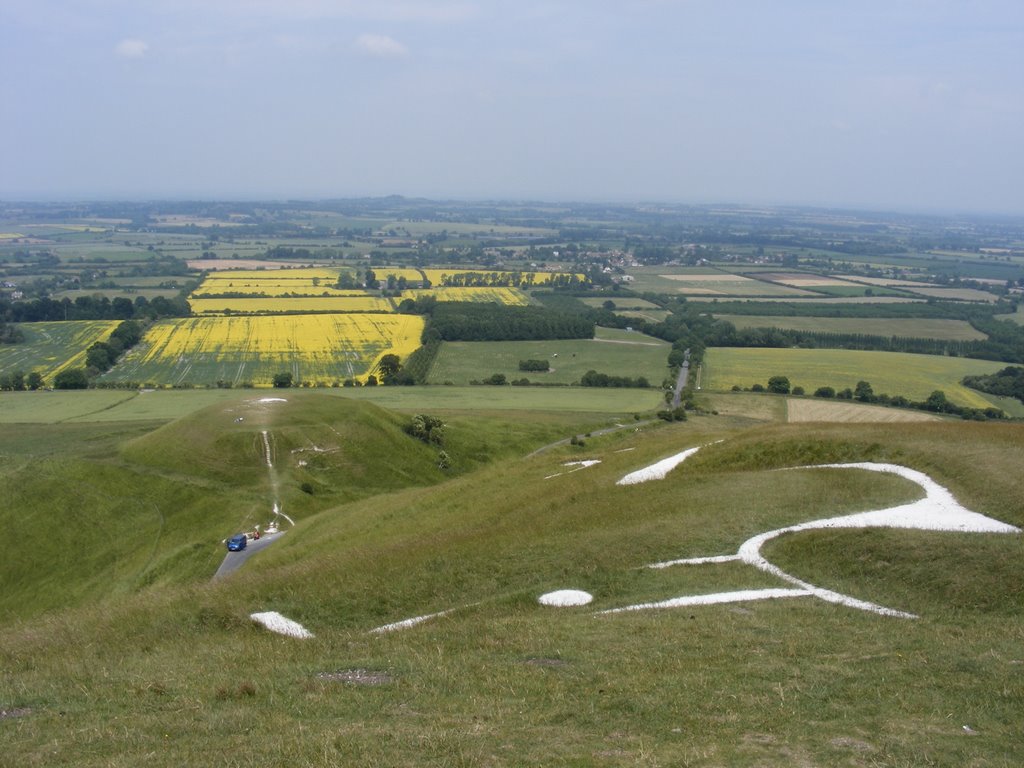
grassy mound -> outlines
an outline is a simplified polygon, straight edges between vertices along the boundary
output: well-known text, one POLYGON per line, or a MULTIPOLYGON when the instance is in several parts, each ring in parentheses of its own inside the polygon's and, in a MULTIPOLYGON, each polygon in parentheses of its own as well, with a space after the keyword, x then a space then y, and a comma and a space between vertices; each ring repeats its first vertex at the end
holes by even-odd
POLYGON ((56 443, 57 426, 26 433, 20 441, 8 437, 2 445, 14 459, 0 478, 0 494, 7 502, 0 510, 0 528, 6 532, 0 543, 0 615, 23 616, 115 597, 150 586, 208 579, 224 554, 219 542, 230 534, 267 522, 276 501, 295 519, 334 504, 408 486, 438 482, 446 476, 437 468, 437 449, 412 438, 401 429, 406 419, 367 403, 315 396, 296 396, 286 402, 258 403, 259 398, 215 405, 129 441, 120 452, 110 440, 90 456, 90 436, 108 434, 112 427, 69 426, 64 434, 76 440, 60 448, 56 443), (274 468, 268 468, 262 432, 266 432, 274 468))
MULTIPOLYGON (((312 506, 293 531, 230 578, 211 584, 166 588, 0 630, 0 707, 29 709, 7 754, 20 766, 64 761, 84 765, 131 764, 176 765, 203 754, 258 756, 262 765, 326 764, 549 765, 630 764, 751 765, 1014 765, 1024 760, 1019 734, 1021 696, 1020 537, 901 531, 816 531, 782 538, 769 545, 772 561, 814 583, 922 615, 915 621, 887 618, 808 598, 674 610, 595 615, 595 611, 669 597, 781 585, 779 581, 738 563, 653 570, 642 566, 670 558, 733 553, 746 538, 777 527, 911 501, 921 489, 899 477, 847 470, 773 472, 778 467, 836 461, 894 461, 929 473, 972 509, 1017 524, 1024 505, 1016 478, 1024 443, 1019 426, 961 424, 768 426, 739 432, 727 418, 696 417, 685 423, 622 431, 527 458, 481 467, 438 485, 391 488, 318 511, 312 506), (626 488, 614 484, 622 475, 695 445, 708 446, 662 480, 626 488), (317 637, 301 642, 269 634, 248 621, 249 612, 277 610, 307 626, 317 637), (596 600, 585 608, 555 609, 538 606, 537 595, 558 588, 586 589, 596 600), (384 623, 450 609, 451 613, 408 630, 378 636, 368 631, 384 623), (563 462, 586 458, 602 462, 577 472, 563 462)), ((321 428, 281 412, 272 426, 284 445, 299 446, 301 431, 321 428)), ((147 437, 134 442, 123 455, 150 450, 147 437)), ((174 469, 153 459, 145 467, 158 474, 174 469)))

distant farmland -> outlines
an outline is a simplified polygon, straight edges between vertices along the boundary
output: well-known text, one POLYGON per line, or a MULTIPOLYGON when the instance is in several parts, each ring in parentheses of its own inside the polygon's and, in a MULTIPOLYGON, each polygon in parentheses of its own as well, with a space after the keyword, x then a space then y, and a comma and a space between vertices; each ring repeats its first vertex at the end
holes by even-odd
POLYGON ((951 402, 975 408, 998 407, 981 393, 967 388, 959 383, 964 375, 992 373, 1005 367, 1005 363, 949 357, 873 351, 812 349, 713 348, 707 351, 702 372, 703 389, 725 391, 736 385, 747 388, 756 383, 764 385, 770 376, 783 375, 789 378, 793 386, 803 386, 809 394, 819 387, 854 388, 859 380, 868 381, 876 394, 900 395, 916 400, 925 400, 934 390, 942 390, 951 402))
POLYGON ((25 336, 25 343, 0 346, 0 372, 6 373, 20 371, 26 374, 37 370, 43 377, 47 385, 52 385, 54 376, 65 368, 84 367, 86 351, 94 342, 106 340, 112 330, 117 327, 119 321, 98 320, 24 323, 19 325, 25 336))
POLYGON ((889 318, 834 318, 814 317, 721 315, 715 314, 716 319, 731 322, 737 329, 766 327, 809 332, 823 332, 874 335, 888 337, 892 336, 962 341, 979 340, 987 338, 985 334, 975 329, 967 322, 962 320, 918 318, 901 319, 889 318))
POLYGON ((578 381, 589 370, 617 376, 646 377, 652 386, 659 386, 668 373, 667 360, 670 344, 634 333, 629 341, 616 339, 604 340, 503 341, 491 342, 444 342, 429 374, 429 381, 434 384, 450 381, 456 384, 465 384, 472 380, 483 380, 496 373, 504 374, 509 381, 525 378, 534 383, 571 384, 578 381), (519 371, 519 361, 528 359, 548 360, 551 370, 546 373, 519 371))
POLYGON ((418 347, 424 320, 419 316, 390 314, 315 314, 310 315, 206 317, 159 321, 146 333, 142 343, 131 350, 117 367, 102 378, 107 381, 133 381, 168 385, 213 383, 220 380, 236 385, 246 382, 267 386, 278 372, 291 372, 295 381, 331 383, 349 378, 366 379, 383 353, 394 353, 404 359, 418 347))

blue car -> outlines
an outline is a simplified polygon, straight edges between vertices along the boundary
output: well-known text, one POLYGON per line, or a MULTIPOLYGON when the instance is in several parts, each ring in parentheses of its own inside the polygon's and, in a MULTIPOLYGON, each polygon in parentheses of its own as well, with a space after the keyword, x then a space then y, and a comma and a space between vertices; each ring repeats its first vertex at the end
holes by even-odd
POLYGON ((244 550, 247 545, 247 538, 245 534, 238 534, 233 536, 227 540, 227 547, 228 551, 237 551, 244 550))

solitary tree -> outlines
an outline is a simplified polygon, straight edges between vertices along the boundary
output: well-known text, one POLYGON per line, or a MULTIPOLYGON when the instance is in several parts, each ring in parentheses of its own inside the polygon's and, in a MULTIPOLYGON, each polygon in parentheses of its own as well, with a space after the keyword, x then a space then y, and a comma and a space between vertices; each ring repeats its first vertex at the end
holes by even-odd
POLYGON ((54 386, 58 389, 84 389, 88 388, 88 378, 85 370, 80 368, 64 369, 57 374, 54 379, 54 386))
POLYGON ((275 388, 290 388, 293 384, 293 373, 285 371, 275 374, 273 378, 272 383, 275 388))
POLYGON ((769 378, 767 389, 770 392, 780 394, 789 394, 791 386, 790 381, 787 376, 773 376, 769 378))
POLYGON ((875 399, 872 387, 869 382, 861 380, 857 383, 854 390, 854 398, 859 401, 864 402, 871 402, 875 399))
POLYGON ((382 356, 378 366, 381 380, 385 383, 390 383, 402 368, 399 356, 393 353, 389 353, 382 356))

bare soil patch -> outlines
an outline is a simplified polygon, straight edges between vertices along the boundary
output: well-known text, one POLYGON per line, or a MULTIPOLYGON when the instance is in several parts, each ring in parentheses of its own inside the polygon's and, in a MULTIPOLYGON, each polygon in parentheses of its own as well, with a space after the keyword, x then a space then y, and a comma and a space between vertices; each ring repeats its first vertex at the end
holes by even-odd
POLYGON ((16 707, 14 708, 0 708, 0 720, 24 717, 32 714, 31 708, 25 707, 16 707))

